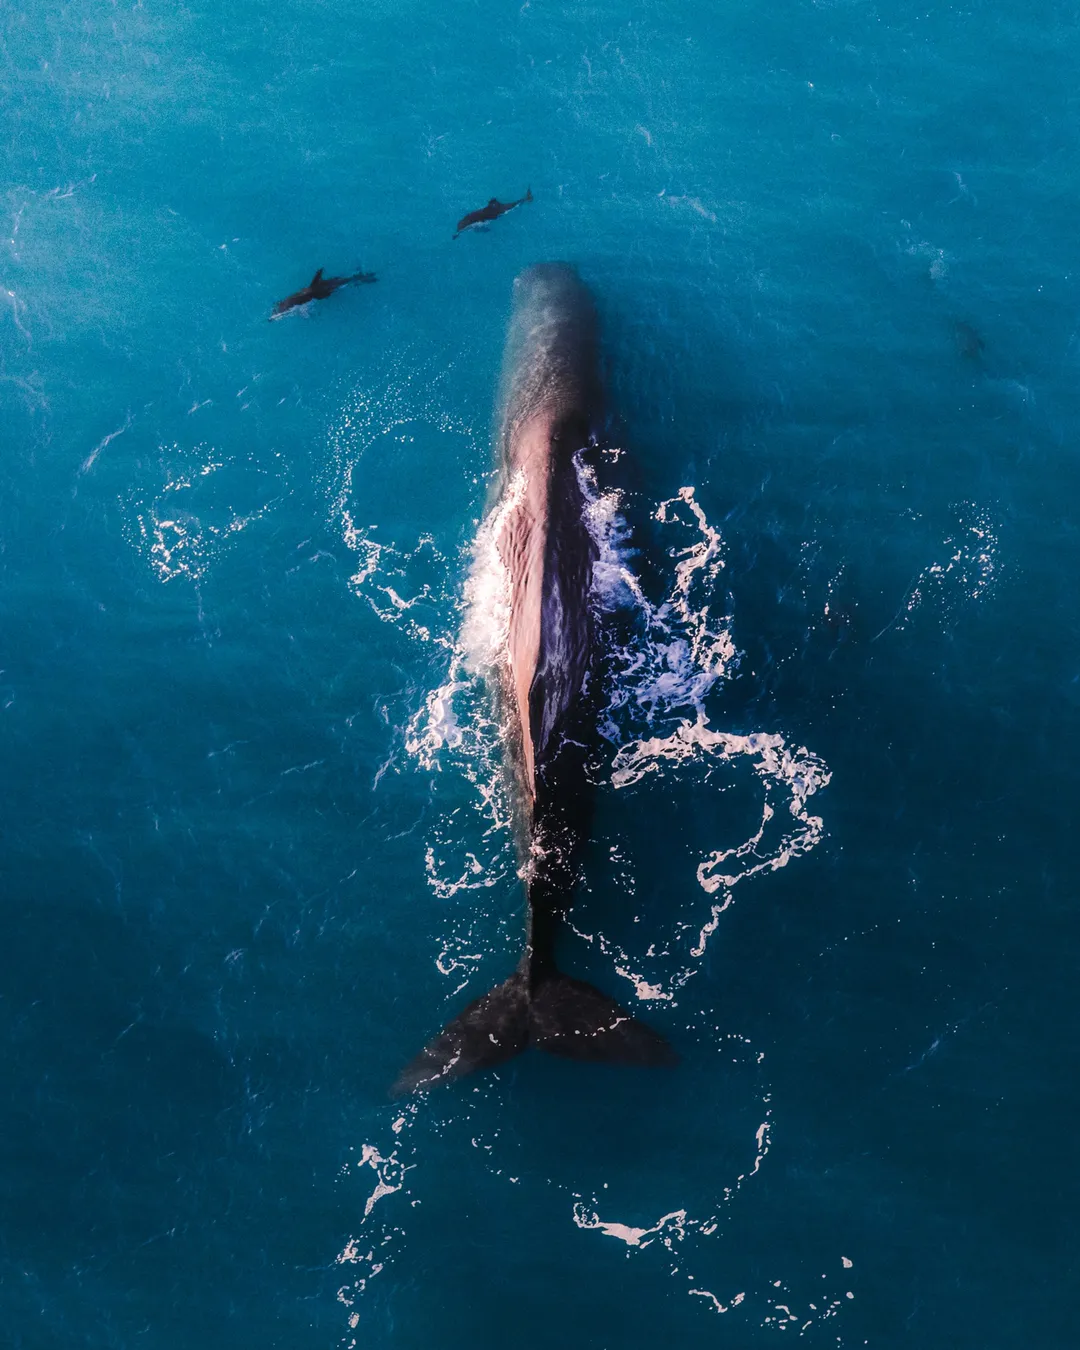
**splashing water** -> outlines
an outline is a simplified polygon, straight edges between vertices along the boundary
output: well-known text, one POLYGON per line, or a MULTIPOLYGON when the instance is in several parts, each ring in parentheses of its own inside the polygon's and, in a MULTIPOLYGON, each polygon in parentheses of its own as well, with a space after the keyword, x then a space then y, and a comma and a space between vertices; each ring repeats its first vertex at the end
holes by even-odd
POLYGON ((738 667, 738 654, 731 635, 729 615, 714 620, 710 609, 724 563, 720 533, 710 525, 692 487, 683 487, 675 498, 659 503, 653 519, 674 529, 692 529, 698 535, 686 547, 670 549, 670 556, 677 559, 673 584, 667 597, 656 607, 649 602, 629 563, 628 536, 619 492, 597 490, 595 475, 579 459, 579 477, 588 502, 587 517, 599 554, 594 577, 594 593, 600 615, 621 609, 630 611, 636 621, 631 639, 608 649, 609 702, 601 723, 606 738, 618 745, 625 737, 625 722, 648 726, 659 716, 685 708, 700 709, 710 691, 738 667))
MULTIPOLYGON (((607 758, 597 766, 601 791, 642 791, 671 774, 702 773, 710 791, 734 786, 741 763, 750 771, 742 787, 761 793, 760 823, 749 838, 723 843, 694 861, 694 874, 711 907, 696 921, 673 913, 667 934, 651 933, 647 951, 631 956, 604 934, 576 931, 610 958, 615 974, 631 983, 638 998, 675 1004, 675 995, 700 967, 700 959, 739 883, 777 869, 817 845, 825 827, 806 804, 830 780, 826 765, 804 748, 792 749, 777 732, 729 733, 711 726, 707 702, 739 666, 730 613, 718 602, 725 565, 723 539, 689 485, 653 509, 673 563, 666 593, 654 604, 635 570, 622 496, 598 487, 596 474, 581 455, 577 467, 586 502, 586 519, 598 550, 592 591, 606 694, 600 725, 607 758)), ((524 482, 512 478, 482 521, 470 548, 450 560, 425 536, 411 550, 373 539, 356 527, 346 490, 335 498, 335 514, 359 564, 351 585, 383 621, 397 625, 412 640, 442 647, 449 657, 444 681, 426 694, 404 730, 404 754, 420 772, 457 774, 469 785, 479 829, 463 830, 459 808, 435 820, 424 846, 424 874, 435 896, 449 902, 469 892, 469 905, 452 908, 435 959, 454 999, 471 984, 491 946, 492 905, 486 899, 518 875, 493 678, 506 657, 511 588, 497 547, 504 522, 520 497, 524 482)), ((650 1224, 624 1223, 608 1216, 600 1200, 559 1181, 554 1188, 569 1197, 575 1226, 621 1240, 635 1253, 659 1248, 674 1257, 676 1248, 707 1240, 722 1227, 725 1208, 764 1164, 772 1128, 771 1093, 763 1092, 751 1161, 740 1169, 703 1217, 681 1203, 650 1224)), ((360 1268, 340 1297, 349 1306, 350 1331, 357 1327, 352 1305, 402 1233, 392 1222, 379 1226, 377 1202, 404 1186, 403 1133, 416 1125, 425 1106, 415 1102, 394 1123, 393 1145, 367 1145, 355 1171, 373 1169, 377 1184, 339 1261, 360 1268)), ((724 1312, 765 1297, 743 1289, 721 1299, 689 1278, 689 1292, 709 1311, 724 1312)), ((747 1066, 759 1066, 762 1056, 738 1035, 715 1029, 715 1047, 736 1045, 747 1066)), ((615 844, 611 862, 627 866, 627 858, 615 844)), ((633 876, 620 882, 633 894, 633 876)))
MULTIPOLYGON (((181 577, 198 583, 236 536, 266 516, 283 490, 284 467, 280 460, 268 470, 251 457, 230 457, 216 448, 200 444, 188 449, 175 444, 158 447, 164 481, 152 499, 133 491, 127 500, 126 533, 135 551, 143 555, 159 580, 165 583, 181 577), (248 510, 222 509, 220 478, 227 478, 240 499, 249 498, 248 510), (272 485, 270 498, 266 496, 269 479, 272 485)), ((99 443, 84 463, 80 472, 88 472, 105 446, 128 429, 130 421, 99 443)))
MULTIPOLYGON (((592 590, 607 692, 598 727, 615 756, 599 770, 615 791, 625 790, 650 779, 705 766, 707 776, 746 761, 763 794, 759 825, 750 837, 717 847, 695 862, 696 881, 707 895, 720 897, 697 924, 673 916, 675 935, 661 944, 666 959, 674 942, 682 942, 686 961, 676 972, 641 974, 642 966, 659 961, 654 944, 634 958, 599 933, 577 932, 612 958, 616 973, 631 982, 639 999, 669 999, 691 977, 739 882, 776 870, 815 847, 824 834, 823 819, 806 808, 809 798, 829 783, 829 769, 803 746, 793 750, 778 732, 728 733, 711 727, 706 702, 739 666, 730 613, 714 614, 724 563, 722 538, 689 485, 655 507, 652 518, 673 538, 668 552, 675 565, 666 596, 651 603, 634 569, 622 494, 598 488, 596 473, 582 452, 575 463, 586 502, 586 520, 598 550, 592 590)), ((493 696, 494 674, 505 659, 510 599, 509 579, 498 550, 500 533, 525 484, 512 478, 477 530, 459 599, 448 561, 426 535, 410 551, 372 540, 358 531, 348 506, 351 460, 333 504, 346 542, 361 560, 352 584, 384 621, 398 624, 415 640, 444 646, 450 658, 446 681, 428 693, 407 726, 403 749, 416 766, 425 771, 457 771, 470 784, 483 827, 479 840, 466 841, 459 821, 447 819, 435 823, 425 849, 425 876, 435 895, 449 900, 463 891, 486 892, 518 871, 511 834, 512 805, 501 753, 501 730, 493 696), (423 620, 412 612, 423 604, 423 620)), ((479 963, 475 914, 455 917, 456 936, 443 944, 436 964, 447 975, 470 970, 479 963)), ((373 424, 386 422, 387 410, 380 408, 373 424)))
MULTIPOLYGON (((717 588, 724 565, 722 539, 689 486, 656 507, 653 519, 690 539, 668 549, 676 564, 670 590, 659 604, 651 605, 629 564, 627 534, 617 494, 597 492, 594 475, 582 466, 580 475, 590 503, 589 518, 598 547, 596 597, 600 611, 629 610, 633 621, 630 640, 612 645, 607 656, 610 695, 604 719, 605 737, 618 747, 610 766, 610 784, 618 791, 694 764, 711 779, 713 769, 747 759, 764 793, 759 828, 746 840, 715 849, 696 865, 697 882, 708 895, 722 894, 706 921, 696 926, 678 922, 677 935, 697 930, 697 939, 686 953, 690 962, 666 977, 641 975, 641 965, 658 960, 655 941, 643 955, 632 957, 601 934, 578 933, 613 958, 616 973, 631 983, 639 1000, 668 999, 692 977, 739 881, 776 870, 817 845, 824 832, 823 819, 807 811, 808 798, 827 785, 831 774, 822 760, 803 747, 790 749, 781 734, 758 732, 740 736, 711 727, 705 701, 738 667, 739 655, 732 636, 730 615, 712 616, 717 588)), ((678 936, 662 946, 666 958, 678 936)))

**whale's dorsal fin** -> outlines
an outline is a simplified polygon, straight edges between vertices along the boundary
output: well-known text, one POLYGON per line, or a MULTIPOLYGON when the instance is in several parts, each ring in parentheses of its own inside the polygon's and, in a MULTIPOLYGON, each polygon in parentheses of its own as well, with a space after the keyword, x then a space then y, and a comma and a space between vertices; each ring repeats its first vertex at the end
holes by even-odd
POLYGON ((323 269, 320 267, 314 275, 309 285, 314 286, 318 284, 322 280, 323 274, 323 269))

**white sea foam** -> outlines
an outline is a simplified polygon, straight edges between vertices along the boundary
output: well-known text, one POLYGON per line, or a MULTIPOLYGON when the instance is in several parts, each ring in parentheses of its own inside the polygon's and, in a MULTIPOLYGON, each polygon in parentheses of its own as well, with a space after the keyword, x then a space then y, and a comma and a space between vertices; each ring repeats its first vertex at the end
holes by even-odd
MULTIPOLYGON (((362 1193, 370 1187, 362 1201, 357 1197, 357 1223, 335 1260, 346 1279, 337 1292, 337 1299, 348 1311, 347 1324, 351 1333, 359 1328, 360 1315, 355 1306, 371 1281, 385 1270, 405 1235, 405 1229, 392 1217, 384 1216, 380 1203, 399 1193, 407 1193, 406 1176, 418 1165, 404 1160, 409 1156, 408 1130, 416 1121, 421 1105, 414 1101, 399 1111, 390 1126, 391 1139, 385 1144, 385 1154, 376 1144, 366 1143, 361 1146, 359 1158, 346 1163, 339 1174, 339 1181, 362 1193)), ((343 1343, 355 1347, 355 1337, 343 1343)))
POLYGON ((660 969, 652 934, 647 952, 633 956, 600 934, 581 933, 612 958, 615 972, 631 984, 639 1000, 669 999, 690 980, 740 881, 776 870, 816 846, 824 834, 824 820, 807 809, 807 799, 827 785, 831 774, 822 760, 802 746, 793 750, 777 732, 730 733, 712 728, 707 709, 710 698, 737 668, 739 659, 728 612, 716 617, 717 593, 725 565, 723 541, 690 486, 656 506, 653 518, 677 537, 668 552, 675 564, 671 587, 659 603, 650 603, 632 569, 618 496, 598 491, 595 475, 579 464, 579 476, 589 501, 588 519, 598 550, 595 591, 599 609, 629 611, 634 621, 629 639, 615 642, 609 651, 609 699, 604 721, 606 737, 618 747, 610 764, 610 783, 617 790, 633 787, 648 778, 704 771, 709 791, 732 785, 718 770, 748 762, 762 794, 760 825, 751 836, 708 851, 696 864, 696 879, 707 895, 721 894, 706 920, 692 925, 679 920, 663 944, 665 968, 660 969), (682 951, 683 964, 671 971, 672 950, 682 951))
MULTIPOLYGON (((132 493, 128 498, 126 528, 130 541, 163 583, 182 578, 198 583, 237 536, 268 514, 281 492, 279 463, 269 472, 250 458, 231 458, 215 447, 201 444, 189 448, 176 443, 159 447, 164 480, 155 494, 132 493), (239 498, 247 497, 247 510, 224 504, 224 498, 212 483, 204 487, 204 481, 224 470, 240 478, 239 498)), ((105 438, 87 457, 80 473, 89 471, 103 448, 128 428, 130 422, 105 438)))
MULTIPOLYGON (((602 641, 606 698, 599 727, 615 753, 603 770, 615 791, 686 773, 706 779, 702 791, 755 788, 760 794, 760 825, 747 839, 722 840, 689 862, 704 894, 717 898, 697 921, 675 913, 659 944, 651 933, 647 951, 631 954, 599 933, 580 933, 610 956, 616 975, 630 982, 638 999, 670 1002, 693 974, 739 883, 785 866, 821 841, 825 823, 806 803, 829 782, 829 768, 805 747, 792 748, 776 730, 740 734, 715 729, 710 722, 712 698, 739 666, 731 618, 721 586, 725 565, 723 538, 689 485, 655 507, 653 518, 670 541, 671 575, 666 594, 650 600, 635 569, 621 494, 601 489, 584 452, 576 463, 586 502, 586 520, 597 549, 592 596, 602 641)), ((447 559, 429 536, 406 549, 358 528, 350 504, 352 453, 346 458, 334 503, 345 541, 360 561, 352 583, 380 618, 403 629, 415 640, 444 647, 448 657, 446 680, 427 694, 404 730, 404 752, 421 770, 459 773, 471 786, 483 829, 473 838, 456 816, 435 820, 425 846, 425 878, 441 899, 489 891, 517 871, 510 826, 512 815, 493 691, 494 673, 506 656, 510 598, 508 577, 499 552, 500 535, 525 486, 520 475, 512 479, 480 525, 467 558, 447 559), (454 572, 466 574, 460 591, 454 572)), ((478 960, 473 920, 454 910, 455 937, 440 950, 439 967, 459 974, 478 960)), ((379 408, 372 425, 382 427, 392 409, 379 408)))
POLYGON ((974 503, 962 502, 951 508, 955 516, 956 524, 941 542, 939 555, 920 570, 911 582, 900 606, 891 620, 870 641, 876 641, 891 630, 903 631, 919 610, 934 610, 945 621, 951 620, 960 605, 983 601, 990 593, 997 579, 999 543, 998 529, 991 511, 974 503))
MULTIPOLYGON (((712 851, 697 868, 697 879, 705 892, 730 891, 739 882, 751 876, 785 867, 791 859, 812 849, 822 838, 823 820, 805 809, 808 798, 828 784, 831 774, 822 761, 804 748, 790 750, 781 735, 760 733, 744 736, 712 730, 701 712, 696 722, 683 721, 672 735, 635 741, 619 749, 613 762, 612 783, 617 789, 636 783, 650 773, 660 772, 665 763, 679 763, 703 754, 724 762, 747 755, 765 792, 759 829, 744 842, 712 851), (781 828, 779 840, 770 848, 764 843, 771 823, 777 818, 772 798, 784 797, 793 822, 787 829, 781 828)), ((705 929, 693 954, 703 954, 705 929)), ((714 906, 713 919, 721 911, 714 906)))
POLYGON ((443 901, 470 900, 451 907, 436 959, 437 968, 459 987, 481 958, 485 947, 479 937, 495 887, 517 869, 491 672, 505 652, 509 613, 509 592, 497 538, 524 482, 510 482, 498 505, 484 517, 471 544, 446 546, 427 534, 413 542, 384 537, 374 524, 364 524, 363 459, 370 451, 422 433, 452 456, 473 439, 471 428, 446 410, 446 371, 409 370, 398 361, 381 388, 353 393, 330 433, 331 464, 328 487, 331 516, 358 563, 349 584, 380 620, 436 655, 445 672, 439 684, 424 694, 401 730, 400 739, 379 774, 411 767, 461 780, 472 795, 473 818, 461 815, 460 796, 447 784, 456 806, 431 816, 424 845, 424 876, 434 895, 443 901))
POLYGON ((687 1212, 682 1209, 665 1214, 653 1226, 646 1228, 632 1226, 613 1221, 602 1221, 594 1210, 579 1201, 573 1208, 573 1220, 576 1226, 582 1229, 593 1229, 622 1241, 632 1247, 645 1247, 657 1239, 670 1249, 674 1241, 681 1241, 686 1232, 687 1212))
POLYGON ((370 451, 384 445, 396 451, 399 443, 411 443, 419 428, 436 438, 470 441, 473 433, 467 424, 447 412, 440 394, 452 371, 410 367, 398 360, 374 388, 354 390, 328 432, 329 461, 326 476, 330 515, 346 545, 358 560, 349 584, 383 621, 403 627, 415 640, 453 647, 445 635, 453 611, 458 557, 446 558, 431 534, 423 534, 410 546, 380 537, 377 525, 364 523, 368 505, 362 493, 361 467, 370 451))
POLYGON ((821 1274, 822 1285, 801 1276, 793 1290, 783 1279, 756 1277, 753 1285, 719 1296, 701 1282, 704 1277, 717 1288, 717 1279, 732 1279, 730 1252, 717 1267, 719 1253, 710 1240, 726 1229, 729 1212, 742 1191, 759 1173, 770 1148, 773 1117, 770 1092, 763 1095, 764 1115, 747 1144, 749 1159, 740 1173, 719 1191, 711 1205, 702 1206, 702 1186, 696 1183, 691 1189, 691 1199, 685 1204, 665 1210, 653 1223, 625 1222, 611 1215, 616 1206, 604 1182, 603 1198, 595 1191, 588 1200, 575 1195, 569 1216, 576 1227, 622 1243, 633 1258, 669 1263, 670 1273, 690 1298, 700 1299, 704 1310, 721 1316, 741 1308, 740 1318, 764 1327, 799 1328, 801 1333, 833 1318, 854 1294, 842 1287, 853 1264, 847 1256, 825 1260, 834 1270, 831 1284, 827 1271, 821 1274))
MULTIPOLYGON (((730 732, 713 727, 719 695, 740 662, 725 590, 724 539, 690 485, 656 506, 652 515, 670 558, 667 587, 651 598, 636 569, 621 496, 600 488, 583 454, 577 467, 597 553, 592 596, 604 665, 601 727, 608 746, 595 769, 607 792, 646 794, 681 781, 705 792, 731 791, 757 804, 758 822, 747 838, 717 838, 686 859, 686 876, 705 906, 680 905, 642 934, 641 950, 629 951, 600 930, 587 932, 579 915, 570 924, 610 960, 613 974, 629 983, 637 999, 675 1008, 740 884, 785 866, 820 841, 825 827, 808 803, 829 781, 828 767, 808 749, 792 747, 776 729, 730 732)), ((345 541, 358 558, 352 586, 377 615, 420 644, 442 649, 444 677, 417 704, 402 737, 405 759, 422 772, 456 776, 471 788, 473 818, 463 813, 459 798, 428 827, 423 852, 424 875, 434 895, 450 906, 434 956, 454 1005, 499 945, 512 955, 520 943, 520 903, 502 739, 492 688, 506 654, 510 593, 498 546, 501 531, 525 484, 514 478, 480 524, 468 552, 443 553, 431 538, 406 547, 359 526, 349 476, 353 451, 343 457, 334 508, 345 541)), ((646 1219, 623 1217, 612 1192, 599 1197, 569 1192, 574 1225, 622 1243, 630 1254, 664 1252, 676 1264, 723 1228, 728 1206, 764 1167, 773 1128, 771 1096, 766 1090, 742 1163, 703 1205, 700 1187, 646 1219)), ((382 1205, 395 1204, 399 1174, 383 1165, 401 1158, 396 1126, 394 1145, 364 1156, 360 1166, 376 1168, 376 1186, 364 1203, 362 1230, 347 1249, 364 1268, 344 1294, 349 1306, 378 1265, 380 1247, 366 1236, 382 1205)), ((683 1273, 704 1311, 746 1313, 762 1297, 738 1286, 721 1297, 683 1273)), ((756 1075, 763 1056, 735 1033, 714 1028, 704 1034, 756 1075)), ((635 896, 633 843, 614 842, 609 857, 623 895, 635 896)), ((483 1146, 496 1173, 520 1172, 496 1148, 494 1138, 483 1146)), ((380 408, 373 425, 382 425, 390 409, 380 408)), ((708 1016, 693 1022, 699 1036, 708 1016)))
POLYGON ((520 470, 512 476, 498 502, 484 519, 477 533, 464 591, 462 618, 457 649, 462 668, 471 675, 489 676, 505 658, 510 618, 510 578, 500 553, 500 542, 505 525, 522 500, 526 485, 525 474, 520 470))
POLYGON ((586 520, 597 546, 598 558, 594 573, 594 595, 599 611, 628 610, 636 620, 632 637, 609 650, 609 704, 603 727, 609 739, 617 743, 623 738, 619 713, 643 713, 646 724, 658 716, 685 709, 700 709, 711 690, 736 671, 739 656, 732 637, 730 615, 713 616, 717 585, 725 565, 721 535, 708 521, 692 487, 682 487, 676 497, 659 503, 653 518, 687 541, 668 550, 676 565, 671 589, 659 604, 650 603, 633 568, 620 493, 597 489, 595 474, 578 458, 578 473, 587 501, 586 520))

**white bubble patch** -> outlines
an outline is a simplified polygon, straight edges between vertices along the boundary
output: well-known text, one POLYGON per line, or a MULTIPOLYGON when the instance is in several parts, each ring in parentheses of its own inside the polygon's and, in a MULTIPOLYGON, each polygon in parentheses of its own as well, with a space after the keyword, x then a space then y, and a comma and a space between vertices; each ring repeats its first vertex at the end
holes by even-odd
MULTIPOLYGON (((580 453, 576 466, 586 501, 586 518, 597 548, 593 590, 606 696, 598 727, 609 748, 595 775, 616 791, 691 778, 704 791, 758 792, 758 825, 748 837, 722 840, 686 863, 711 906, 698 920, 673 912, 666 933, 651 933, 647 951, 631 955, 600 933, 578 932, 610 957, 616 974, 631 984, 638 999, 668 1001, 691 978, 739 883, 776 871, 817 846, 824 834, 824 821, 807 804, 830 780, 822 759, 773 730, 738 733, 716 729, 709 720, 713 697, 737 669, 740 658, 722 583, 725 565, 723 538, 689 485, 650 512, 672 563, 665 594, 651 600, 635 570, 621 494, 600 489, 586 454, 618 459, 618 449, 580 453)), ((448 558, 428 535, 406 548, 358 529, 350 503, 355 451, 341 463, 333 510, 359 565, 351 584, 382 620, 397 625, 415 641, 444 648, 448 659, 445 681, 426 694, 404 729, 405 757, 424 772, 456 774, 470 786, 477 823, 465 829, 457 811, 432 823, 424 848, 424 873, 435 896, 451 902, 469 891, 474 903, 504 882, 512 887, 519 865, 512 836, 512 804, 493 686, 506 655, 511 588, 499 551, 499 536, 525 485, 512 477, 481 522, 469 552, 448 558)), ((440 942, 439 969, 460 977, 481 962, 485 912, 455 906, 450 919, 454 934, 440 942)), ((406 412, 373 404, 359 444, 406 420, 406 412)), ((632 891, 633 877, 620 884, 632 891)))
POLYGON ((337 1301, 346 1309, 349 1333, 340 1344, 353 1348, 358 1344, 353 1334, 359 1328, 360 1314, 355 1309, 356 1302, 366 1291, 370 1282, 384 1271, 404 1238, 405 1228, 384 1213, 381 1202, 406 1190, 406 1175, 418 1165, 404 1161, 408 1127, 414 1123, 420 1106, 413 1102, 396 1113, 390 1127, 390 1141, 384 1144, 385 1154, 373 1143, 361 1145, 359 1157, 346 1163, 341 1169, 338 1179, 363 1195, 362 1207, 358 1194, 358 1223, 335 1259, 344 1279, 337 1291, 337 1301))
MULTIPOLYGON (((165 583, 181 578, 198 583, 239 534, 263 518, 283 493, 284 463, 278 455, 272 468, 265 468, 253 457, 231 457, 210 445, 200 444, 189 448, 176 443, 158 446, 163 482, 155 494, 133 493, 126 500, 125 527, 130 543, 145 559, 159 580, 165 583), (233 503, 237 501, 245 504, 239 510, 233 503)), ((123 432, 126 427, 105 438, 82 465, 87 472, 104 446, 123 432)))
POLYGON ((669 1000, 692 976, 739 882, 778 870, 816 846, 824 836, 824 819, 808 810, 808 799, 827 785, 831 774, 824 762, 805 747, 793 748, 779 732, 731 733, 710 726, 708 700, 738 667, 739 659, 726 606, 720 609, 718 590, 725 565, 721 533, 711 525, 691 486, 655 507, 653 518, 675 537, 667 552, 676 565, 668 593, 657 603, 650 602, 631 566, 618 494, 598 492, 594 475, 582 466, 579 476, 590 500, 589 516, 599 551, 595 589, 600 610, 629 614, 631 631, 609 646, 608 698, 604 734, 617 747, 610 765, 610 783, 615 790, 631 788, 649 779, 677 778, 692 772, 711 791, 738 785, 737 762, 750 764, 761 794, 760 822, 753 835, 717 847, 698 859, 694 873, 703 892, 721 897, 704 920, 693 924, 675 915, 671 932, 634 957, 599 933, 578 932, 612 958, 616 974, 629 982, 640 1000, 669 1000), (682 952, 684 963, 672 972, 669 965, 675 952, 682 952))
POLYGON ((936 612, 944 621, 950 621, 961 606, 984 600, 991 592, 998 575, 999 534, 992 512, 971 502, 962 502, 951 508, 956 518, 956 525, 942 541, 938 556, 918 572, 911 582, 900 606, 891 620, 870 640, 875 642, 891 630, 903 631, 919 611, 936 612))

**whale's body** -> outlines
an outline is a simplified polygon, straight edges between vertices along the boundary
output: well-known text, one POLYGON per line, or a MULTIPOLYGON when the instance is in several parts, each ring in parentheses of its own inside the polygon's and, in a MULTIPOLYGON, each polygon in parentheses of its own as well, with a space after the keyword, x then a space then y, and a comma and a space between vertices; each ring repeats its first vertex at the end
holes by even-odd
POLYGON ((516 817, 529 905, 527 941, 520 965, 509 979, 466 1008, 401 1073, 394 1092, 418 1090, 506 1060, 530 1045, 576 1059, 650 1064, 671 1063, 675 1057, 666 1041, 592 986, 564 975, 556 967, 553 943, 559 920, 568 908, 591 812, 591 793, 584 767, 596 700, 591 592, 596 547, 586 521, 587 501, 575 461, 599 430, 603 400, 598 371, 598 324, 592 299, 572 266, 546 263, 522 273, 514 283, 514 308, 507 339, 501 403, 496 543, 510 593, 507 641, 500 677, 504 714, 503 741, 515 784, 516 817))
POLYGON ((504 517, 497 546, 506 571, 510 597, 507 653, 508 701, 520 743, 518 773, 528 809, 542 808, 553 787, 551 762, 557 757, 565 726, 580 704, 593 652, 590 595, 596 547, 585 520, 586 502, 574 457, 596 436, 601 416, 601 392, 597 372, 597 321, 591 297, 569 266, 549 264, 529 269, 515 280, 515 305, 505 352, 500 441, 500 483, 515 501, 504 517))

